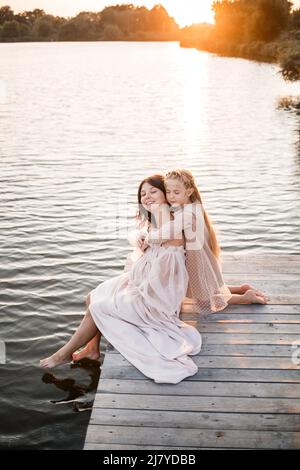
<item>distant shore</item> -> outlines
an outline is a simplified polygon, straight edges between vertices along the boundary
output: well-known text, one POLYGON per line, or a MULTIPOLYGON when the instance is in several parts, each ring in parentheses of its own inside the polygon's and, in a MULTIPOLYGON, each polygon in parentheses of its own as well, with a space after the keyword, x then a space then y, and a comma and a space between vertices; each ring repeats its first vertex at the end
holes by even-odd
POLYGON ((212 53, 222 56, 240 58, 264 62, 273 63, 278 62, 278 53, 282 46, 283 45, 277 42, 267 43, 254 42, 250 43, 238 44, 230 43, 225 41, 223 42, 203 43, 200 41, 191 41, 187 39, 182 39, 180 42, 180 46, 184 48, 195 48, 195 49, 212 53))
POLYGON ((252 60, 279 64, 284 78, 290 80, 300 80, 300 9, 292 11, 292 4, 286 0, 277 0, 275 7, 272 0, 258 0, 251 6, 239 0, 233 0, 232 2, 222 1, 216 2, 213 6, 215 14, 215 24, 205 23, 195 24, 181 28, 162 5, 156 5, 151 9, 144 7, 137 7, 131 4, 109 6, 98 12, 82 12, 73 17, 67 18, 51 15, 40 9, 15 14, 9 6, 0 7, 0 42, 5 43, 30 42, 61 42, 104 41, 145 42, 178 41, 181 47, 192 48, 228 57, 239 57, 252 60))
POLYGON ((59 39, 26 37, 20 38, 1 38, 0 43, 13 43, 44 42, 180 42, 178 35, 162 33, 160 34, 140 34, 132 35, 126 37, 114 38, 107 38, 97 39, 93 38, 87 39, 59 39))

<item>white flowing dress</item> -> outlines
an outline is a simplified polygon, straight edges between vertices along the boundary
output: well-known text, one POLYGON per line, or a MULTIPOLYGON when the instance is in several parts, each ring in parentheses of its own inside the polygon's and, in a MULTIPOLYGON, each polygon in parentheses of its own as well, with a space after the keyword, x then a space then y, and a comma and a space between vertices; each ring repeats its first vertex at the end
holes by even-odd
POLYGON ((90 302, 89 309, 97 327, 110 343, 132 364, 146 376, 152 379, 157 383, 171 383, 175 384, 198 372, 198 367, 189 356, 198 354, 201 349, 201 336, 198 330, 179 319, 181 305, 186 295, 189 280, 186 267, 185 250, 184 246, 163 246, 155 241, 148 240, 150 247, 134 261, 130 270, 103 282, 90 292, 90 302))

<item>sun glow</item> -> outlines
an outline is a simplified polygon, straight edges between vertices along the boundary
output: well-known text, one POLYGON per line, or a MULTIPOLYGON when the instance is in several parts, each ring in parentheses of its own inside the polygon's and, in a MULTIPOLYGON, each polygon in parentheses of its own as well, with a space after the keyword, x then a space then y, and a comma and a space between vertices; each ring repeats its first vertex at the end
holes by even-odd
POLYGON ((165 0, 162 4, 165 5, 170 15, 174 17, 174 18, 181 28, 182 27, 196 23, 201 23, 205 22, 214 23, 214 15, 211 6, 213 2, 212 0, 173 0, 169 1, 165 0))
POLYGON ((8 0, 2 1, 0 6, 7 4, 11 6, 15 13, 36 8, 44 9, 46 13, 64 16, 74 16, 81 11, 101 11, 105 6, 119 4, 131 3, 136 6, 143 5, 150 9, 156 4, 160 4, 164 6, 169 13, 181 27, 195 23, 209 22, 214 23, 214 16, 211 7, 213 0, 133 0, 129 1, 125 0, 25 0, 8 0))
POLYGON ((25 0, 0 0, 0 6, 6 5, 10 5, 16 13, 25 10, 32 10, 35 8, 40 8, 44 10, 48 13, 64 16, 74 16, 81 11, 101 11, 105 6, 126 3, 131 3, 136 6, 143 5, 150 9, 156 4, 160 4, 164 6, 168 12, 173 17, 180 27, 186 26, 195 23, 214 23, 214 16, 211 7, 213 0, 133 0, 129 1, 125 0, 25 0))

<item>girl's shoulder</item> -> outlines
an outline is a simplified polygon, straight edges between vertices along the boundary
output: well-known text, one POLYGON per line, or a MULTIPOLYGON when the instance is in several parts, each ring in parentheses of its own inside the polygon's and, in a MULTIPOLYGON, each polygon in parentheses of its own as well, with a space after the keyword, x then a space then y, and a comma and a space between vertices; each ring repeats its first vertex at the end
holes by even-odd
POLYGON ((189 219, 193 216, 197 218, 203 214, 202 204, 200 203, 189 203, 191 204, 186 204, 177 209, 173 212, 174 219, 183 218, 183 219, 187 218, 189 219))

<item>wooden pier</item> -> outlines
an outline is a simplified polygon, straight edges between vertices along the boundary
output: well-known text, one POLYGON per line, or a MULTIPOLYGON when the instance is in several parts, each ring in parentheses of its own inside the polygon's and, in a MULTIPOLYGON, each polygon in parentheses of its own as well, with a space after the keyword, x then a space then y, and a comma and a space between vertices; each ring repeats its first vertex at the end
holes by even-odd
POLYGON ((197 374, 177 384, 157 384, 143 375, 112 347, 106 352, 101 375, 87 432, 84 449, 132 449, 167 449, 171 450, 182 449, 300 449, 300 255, 223 255, 223 271, 225 280, 230 286, 247 282, 264 291, 270 299, 268 305, 236 305, 228 307, 222 312, 210 315, 206 321, 199 323, 197 315, 190 312, 188 307, 180 314, 183 320, 197 327, 202 334, 203 346, 199 355, 192 357, 200 369, 197 374))

